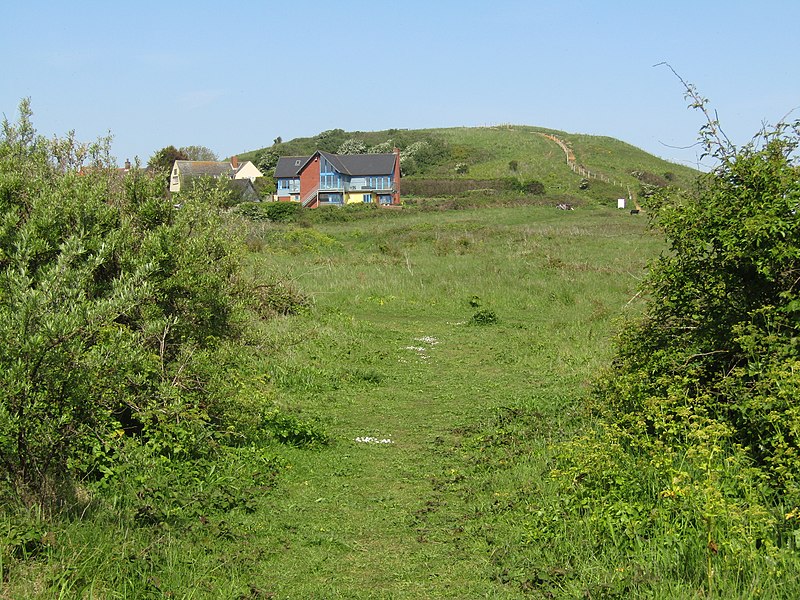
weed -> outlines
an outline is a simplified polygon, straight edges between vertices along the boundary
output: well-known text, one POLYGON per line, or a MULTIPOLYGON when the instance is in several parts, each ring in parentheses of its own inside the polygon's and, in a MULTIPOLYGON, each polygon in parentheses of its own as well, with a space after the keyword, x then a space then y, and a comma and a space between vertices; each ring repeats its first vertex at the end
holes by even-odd
POLYGON ((481 326, 494 325, 498 323, 499 321, 497 314, 492 309, 480 309, 474 313, 469 322, 470 325, 481 326))
POLYGON ((329 438, 317 424, 311 421, 301 419, 297 416, 275 409, 263 415, 262 428, 278 441, 283 444, 301 447, 321 446, 329 443, 329 438))

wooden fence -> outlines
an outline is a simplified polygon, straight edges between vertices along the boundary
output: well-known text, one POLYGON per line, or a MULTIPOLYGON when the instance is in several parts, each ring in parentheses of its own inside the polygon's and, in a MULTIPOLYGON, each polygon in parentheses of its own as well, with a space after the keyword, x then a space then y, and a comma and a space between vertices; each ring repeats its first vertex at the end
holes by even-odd
POLYGON ((591 170, 577 162, 574 154, 571 148, 561 139, 554 135, 545 133, 539 134, 559 145, 564 152, 566 157, 566 161, 571 170, 585 178, 598 180, 621 187, 625 187, 623 184, 611 178, 604 174, 591 170))

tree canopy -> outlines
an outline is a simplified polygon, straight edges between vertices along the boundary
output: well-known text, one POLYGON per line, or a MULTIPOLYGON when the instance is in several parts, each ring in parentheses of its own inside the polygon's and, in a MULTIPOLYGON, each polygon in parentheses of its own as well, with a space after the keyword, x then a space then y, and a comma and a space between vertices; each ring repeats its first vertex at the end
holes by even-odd
POLYGON ((629 323, 620 334, 613 364, 598 383, 593 404, 596 427, 562 446, 557 470, 575 506, 581 506, 581 522, 606 536, 608 531, 626 532, 610 539, 620 552, 658 540, 661 556, 670 557, 664 567, 700 580, 711 595, 717 572, 739 573, 746 582, 754 569, 776 578, 797 547, 800 533, 800 294, 800 175, 797 161, 800 121, 764 130, 745 147, 734 148, 694 88, 686 86, 693 105, 706 113, 707 123, 700 133, 706 154, 715 158, 719 165, 700 177, 694 190, 661 188, 648 199, 646 207, 653 228, 664 234, 668 248, 651 265, 640 295, 648 300, 642 317, 629 323))
POLYGON ((163 172, 167 172, 171 170, 173 165, 176 160, 189 160, 189 156, 183 152, 183 149, 178 149, 171 145, 155 152, 148 161, 147 167, 154 171, 163 172))
POLYGON ((187 158, 184 160, 201 161, 218 161, 219 159, 217 154, 206 146, 198 145, 192 145, 179 148, 178 152, 187 158))

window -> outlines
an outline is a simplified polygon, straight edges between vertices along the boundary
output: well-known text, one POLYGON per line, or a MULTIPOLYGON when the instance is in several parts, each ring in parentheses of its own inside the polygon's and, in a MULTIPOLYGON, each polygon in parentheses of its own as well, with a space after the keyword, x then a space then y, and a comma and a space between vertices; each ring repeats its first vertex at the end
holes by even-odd
POLYGON ((368 193, 365 193, 363 196, 363 203, 371 203, 372 201, 372 194, 368 193))

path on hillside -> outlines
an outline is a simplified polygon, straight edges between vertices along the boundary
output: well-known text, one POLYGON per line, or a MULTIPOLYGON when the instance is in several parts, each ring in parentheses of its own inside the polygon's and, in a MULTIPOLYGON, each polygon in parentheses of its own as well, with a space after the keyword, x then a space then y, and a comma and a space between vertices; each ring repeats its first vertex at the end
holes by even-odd
POLYGON ((538 134, 554 142, 561 148, 565 155, 567 164, 572 171, 588 179, 594 179, 615 185, 621 187, 625 187, 621 183, 598 171, 593 171, 578 163, 572 149, 569 144, 560 138, 552 134, 538 132, 538 134))

